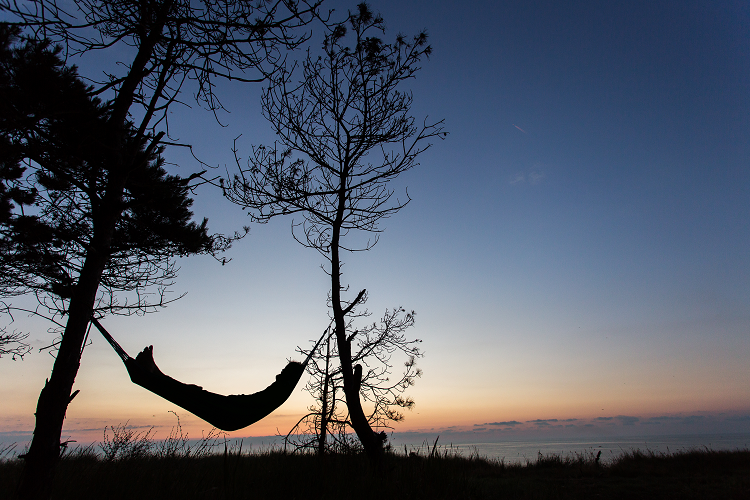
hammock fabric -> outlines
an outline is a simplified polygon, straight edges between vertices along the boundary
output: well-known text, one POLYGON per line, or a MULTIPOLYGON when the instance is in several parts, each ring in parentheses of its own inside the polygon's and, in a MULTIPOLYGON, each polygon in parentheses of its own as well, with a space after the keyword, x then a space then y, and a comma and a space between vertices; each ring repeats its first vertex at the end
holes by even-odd
POLYGON ((147 347, 133 360, 96 319, 92 318, 93 323, 122 359, 133 382, 190 412, 219 429, 226 431, 234 431, 248 426, 262 419, 279 407, 288 399, 299 381, 307 363, 328 331, 326 331, 303 363, 291 361, 276 377, 276 381, 265 389, 254 394, 226 396, 209 392, 199 386, 180 382, 168 376, 160 371, 153 360, 153 346, 147 347))

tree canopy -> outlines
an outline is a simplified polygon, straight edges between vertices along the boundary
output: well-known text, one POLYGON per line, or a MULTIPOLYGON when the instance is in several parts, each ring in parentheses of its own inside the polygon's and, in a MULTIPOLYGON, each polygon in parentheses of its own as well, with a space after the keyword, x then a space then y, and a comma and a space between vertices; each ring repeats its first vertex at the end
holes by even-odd
POLYGON ((110 108, 95 97, 78 76, 76 69, 65 65, 60 57, 60 49, 30 39, 18 45, 17 30, 2 27, 0 103, 0 132, 3 142, 2 161, 4 204, 0 228, 0 260, 5 271, 0 279, 0 292, 5 297, 32 292, 55 314, 64 315, 88 255, 94 249, 107 252, 96 309, 114 312, 143 311, 156 303, 144 299, 148 289, 157 286, 157 304, 162 302, 164 289, 175 276, 174 256, 219 251, 226 242, 222 238, 209 235, 205 219, 199 224, 192 221, 189 179, 166 174, 158 136, 146 135, 139 139, 136 128, 129 124, 124 139, 110 119, 110 108), (122 196, 114 200, 109 183, 114 168, 124 161, 127 166, 122 196), (97 248, 104 220, 114 217, 111 239, 107 247, 97 248), (118 292, 133 292, 135 299, 118 300, 118 292))

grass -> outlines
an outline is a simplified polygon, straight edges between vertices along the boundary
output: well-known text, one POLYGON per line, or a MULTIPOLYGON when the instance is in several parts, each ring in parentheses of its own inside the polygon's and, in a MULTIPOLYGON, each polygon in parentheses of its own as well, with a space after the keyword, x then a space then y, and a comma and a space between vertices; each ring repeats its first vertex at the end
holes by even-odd
MULTIPOLYGON (((476 456, 462 457, 452 449, 428 446, 411 453, 388 453, 379 464, 370 463, 362 454, 342 454, 320 457, 307 454, 284 454, 280 449, 248 453, 242 451, 241 444, 232 446, 222 442, 219 436, 210 435, 191 447, 179 427, 164 441, 154 441, 149 430, 138 434, 125 426, 112 427, 99 447, 78 448, 65 453, 57 470, 54 488, 55 499, 349 499, 534 499, 611 498, 750 499, 750 450, 716 451, 706 449, 663 454, 647 451, 628 451, 604 465, 593 453, 573 456, 541 455, 523 464, 509 464, 476 456)), ((22 467, 22 459, 6 457, 0 461, 0 498, 11 498, 22 467)))

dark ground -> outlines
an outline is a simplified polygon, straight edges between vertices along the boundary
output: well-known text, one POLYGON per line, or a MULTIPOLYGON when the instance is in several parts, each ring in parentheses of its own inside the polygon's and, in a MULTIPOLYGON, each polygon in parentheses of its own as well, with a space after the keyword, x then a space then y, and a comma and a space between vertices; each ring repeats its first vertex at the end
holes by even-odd
MULTIPOLYGON (((279 452, 206 455, 200 457, 140 455, 104 460, 90 449, 71 453, 57 469, 54 499, 325 499, 548 499, 589 498, 625 499, 637 498, 682 499, 750 499, 750 451, 695 451, 665 454, 638 451, 624 454, 609 464, 600 464, 593 455, 585 457, 542 456, 524 465, 511 465, 475 458, 463 458, 441 451, 419 455, 387 455, 380 465, 373 465, 362 455, 331 455, 320 458, 312 455, 285 455, 279 452)), ((0 462, 0 498, 14 498, 14 488, 22 465, 19 459, 0 462)))

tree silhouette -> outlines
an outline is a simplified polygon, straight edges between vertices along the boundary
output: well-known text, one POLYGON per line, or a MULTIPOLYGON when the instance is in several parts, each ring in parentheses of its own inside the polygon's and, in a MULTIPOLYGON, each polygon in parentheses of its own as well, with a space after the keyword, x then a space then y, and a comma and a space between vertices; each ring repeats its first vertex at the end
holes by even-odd
POLYGON ((85 329, 92 314, 145 312, 164 304, 164 292, 175 276, 174 256, 222 251, 227 240, 208 235, 205 220, 199 225, 191 221, 188 179, 166 174, 157 136, 138 140, 136 130, 130 126, 123 145, 119 128, 111 124, 107 107, 90 95, 73 68, 65 67, 55 52, 45 45, 30 41, 14 50, 7 46, 2 47, 3 78, 11 84, 2 87, 3 115, 2 134, 22 158, 17 165, 24 171, 7 191, 22 189, 30 196, 11 207, 11 214, 0 223, 2 268, 7 271, 0 283, 4 296, 33 293, 52 318, 68 317, 55 360, 52 376, 44 387, 37 408, 37 425, 25 468, 36 476, 51 465, 59 452, 59 438, 75 375, 81 357, 82 341, 70 342, 74 319, 85 329), (125 166, 126 175, 118 176, 113 166, 125 166), (156 300, 149 300, 150 290, 155 288, 156 300))
POLYGON ((417 124, 409 114, 413 95, 399 90, 399 85, 414 77, 422 58, 430 54, 426 33, 420 33, 409 41, 399 35, 393 44, 385 44, 377 35, 384 33, 384 22, 363 3, 343 22, 334 26, 327 34, 319 58, 309 52, 302 65, 301 83, 293 83, 295 66, 288 66, 273 79, 262 97, 263 112, 279 138, 274 147, 256 146, 244 167, 235 148, 239 173, 223 183, 226 198, 244 207, 255 221, 264 222, 281 214, 301 214, 302 221, 293 225, 293 236, 304 246, 315 249, 328 261, 331 280, 330 300, 343 387, 351 425, 369 456, 379 456, 383 439, 373 431, 360 401, 360 383, 354 372, 352 341, 359 333, 348 328, 347 316, 353 313, 354 301, 343 298, 347 288, 342 282, 342 251, 369 250, 376 244, 381 229, 378 223, 402 208, 410 199, 398 200, 386 184, 417 164, 417 156, 430 147, 430 138, 443 137, 442 122, 417 124), (374 237, 365 241, 352 240, 362 231, 374 237))
MULTIPOLYGON (((26 460, 19 491, 22 498, 44 497, 60 450, 60 432, 80 360, 85 331, 96 307, 108 311, 143 310, 142 291, 145 285, 157 286, 157 300, 150 305, 162 304, 159 290, 171 283, 175 269, 168 256, 206 251, 214 244, 227 244, 208 237, 203 226, 192 228, 203 232, 208 241, 172 245, 181 235, 164 233, 165 238, 156 237, 157 232, 141 230, 142 222, 160 222, 159 213, 177 201, 176 213, 190 205, 179 207, 180 192, 185 194, 192 176, 183 179, 163 175, 162 146, 173 142, 166 137, 168 110, 179 102, 184 86, 191 86, 199 103, 215 113, 223 108, 214 91, 217 78, 250 82, 263 80, 285 56, 285 49, 295 47, 307 38, 295 31, 315 18, 321 0, 250 1, 244 0, 169 0, 117 1, 77 0, 59 7, 54 0, 34 2, 0 1, 0 10, 32 39, 60 44, 65 58, 103 49, 130 56, 99 81, 93 77, 94 86, 84 97, 100 96, 104 102, 84 104, 98 113, 77 113, 75 120, 89 120, 95 129, 76 124, 92 135, 102 134, 109 147, 74 152, 106 166, 104 179, 83 189, 74 183, 89 179, 70 179, 53 172, 32 178, 13 171, 1 174, 7 189, 2 194, 6 209, 10 199, 22 216, 13 230, 27 238, 25 254, 43 258, 45 284, 22 274, 2 282, 2 291, 14 295, 35 292, 45 306, 64 311, 66 319, 52 373, 39 398, 34 435, 26 460), (52 237, 28 215, 42 215, 54 222, 61 211, 37 214, 27 201, 42 192, 61 197, 48 199, 78 208, 80 198, 67 196, 68 183, 91 200, 91 211, 97 218, 88 225, 91 237, 88 247, 74 239, 58 239, 67 252, 69 245, 85 250, 85 259, 66 264, 60 255, 43 244, 52 237), (127 289, 136 302, 119 302, 115 293, 122 282, 122 272, 141 284, 127 289), (160 180, 176 189, 175 196, 160 197, 152 181, 160 180), (143 196, 151 197, 151 203, 140 206, 143 196), (23 188, 24 179, 36 184, 23 188)), ((181 219, 164 218, 163 229, 180 232, 181 219)), ((76 236, 62 220, 55 238, 76 236)), ((3 249, 4 260, 14 249, 3 249)))
MULTIPOLYGON (((402 395, 421 375, 421 370, 416 367, 416 358, 423 356, 418 347, 420 340, 408 340, 403 332, 414 325, 415 313, 399 308, 387 311, 378 323, 371 323, 357 330, 352 354, 355 376, 355 380, 360 380, 360 396, 367 406, 366 416, 371 427, 382 430, 392 428, 391 423, 402 421, 404 416, 401 410, 413 408, 414 400, 402 395), (403 371, 398 379, 391 379, 393 372, 392 358, 395 353, 402 353, 406 358, 403 371)), ((338 356, 337 347, 329 335, 324 346, 313 354, 306 370, 312 375, 304 389, 315 398, 315 403, 287 434, 286 441, 297 449, 316 450, 319 455, 328 451, 348 453, 357 445, 350 440, 348 432, 352 425, 343 409, 345 405, 341 367, 333 362, 338 356)), ((351 318, 346 327, 351 331, 354 327, 351 318)), ((307 351, 299 351, 306 355, 307 351)))

